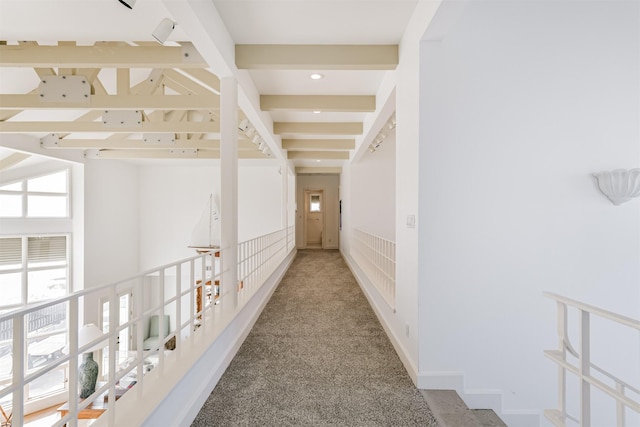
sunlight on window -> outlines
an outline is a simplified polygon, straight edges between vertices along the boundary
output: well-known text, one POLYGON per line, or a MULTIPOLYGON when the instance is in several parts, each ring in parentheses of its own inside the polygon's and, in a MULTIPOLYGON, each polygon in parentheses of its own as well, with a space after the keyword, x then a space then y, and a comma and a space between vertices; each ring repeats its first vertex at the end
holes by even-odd
POLYGON ((67 171, 63 171, 53 174, 47 175, 42 177, 31 179, 27 181, 27 192, 67 193, 67 171))
POLYGON ((5 343, 7 344, 0 345, 0 378, 5 378, 10 376, 12 372, 12 364, 13 360, 12 355, 12 345, 9 343, 5 343))
POLYGON ((22 302, 21 291, 21 286, 22 274, 19 272, 15 273, 3 274, 0 277, 0 295, 2 295, 2 306, 7 306, 19 304, 22 302))
POLYGON ((66 272, 66 268, 57 269, 40 271, 33 271, 28 273, 28 302, 52 299, 64 296, 67 292, 66 272))
POLYGON ((22 217, 22 195, 14 195, 0 194, 0 217, 22 217))
POLYGON ((28 217, 67 217, 67 200, 66 196, 30 196, 28 198, 28 217))
POLYGON ((14 191, 21 192, 23 188, 23 182, 21 181, 19 182, 18 182, 2 186, 0 186, 0 191, 14 191))

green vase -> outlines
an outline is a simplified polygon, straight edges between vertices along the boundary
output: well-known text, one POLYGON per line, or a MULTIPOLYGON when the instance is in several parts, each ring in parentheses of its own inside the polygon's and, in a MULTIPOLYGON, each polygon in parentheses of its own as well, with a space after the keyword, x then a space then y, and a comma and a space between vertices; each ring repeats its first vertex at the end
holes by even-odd
POLYGON ((83 362, 79 368, 78 376, 80 388, 80 395, 79 397, 83 399, 88 397, 95 392, 96 383, 98 374, 98 364, 94 361, 92 352, 83 354, 83 362))

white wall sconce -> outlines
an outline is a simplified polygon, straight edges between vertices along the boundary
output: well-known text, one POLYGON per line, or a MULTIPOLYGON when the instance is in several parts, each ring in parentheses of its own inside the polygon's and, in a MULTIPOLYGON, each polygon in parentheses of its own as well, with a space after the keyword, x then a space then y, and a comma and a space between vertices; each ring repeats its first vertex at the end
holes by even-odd
POLYGON ((152 35, 157 42, 161 44, 165 43, 173 30, 175 28, 176 22, 168 18, 164 18, 158 25, 154 31, 153 31, 152 35))
POLYGON ((600 191, 610 199, 615 205, 619 205, 639 196, 640 196, 640 168, 630 169, 631 170, 619 169, 611 171, 605 171, 593 174, 597 180, 600 191))

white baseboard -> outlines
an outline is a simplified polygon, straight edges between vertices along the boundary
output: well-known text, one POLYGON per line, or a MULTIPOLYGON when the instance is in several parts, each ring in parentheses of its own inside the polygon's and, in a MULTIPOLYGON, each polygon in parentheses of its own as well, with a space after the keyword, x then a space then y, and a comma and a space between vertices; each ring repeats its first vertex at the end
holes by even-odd
POLYGON ((390 308, 382 296, 351 258, 341 250, 340 251, 342 256, 364 294, 391 342, 395 350, 413 382, 417 387, 418 375, 417 365, 414 360, 410 357, 409 353, 388 322, 386 316, 393 316, 395 311, 390 308))
POLYGON ((341 254, 374 311, 407 371, 417 388, 426 389, 455 390, 470 409, 491 409, 510 427, 539 427, 541 422, 540 413, 535 411, 505 411, 502 407, 503 394, 501 390, 489 389, 465 389, 464 382, 464 374, 460 372, 418 372, 416 364, 409 355, 389 323, 388 316, 395 315, 389 308, 385 314, 385 305, 384 300, 350 256, 341 250, 341 254))

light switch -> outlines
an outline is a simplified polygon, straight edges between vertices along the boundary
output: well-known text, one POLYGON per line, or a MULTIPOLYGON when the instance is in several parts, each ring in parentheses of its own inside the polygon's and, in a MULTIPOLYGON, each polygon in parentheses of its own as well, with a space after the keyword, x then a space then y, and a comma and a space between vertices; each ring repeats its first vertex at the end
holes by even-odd
POLYGON ((415 215, 411 214, 409 215, 407 215, 407 220, 406 222, 407 228, 415 228, 415 215))

